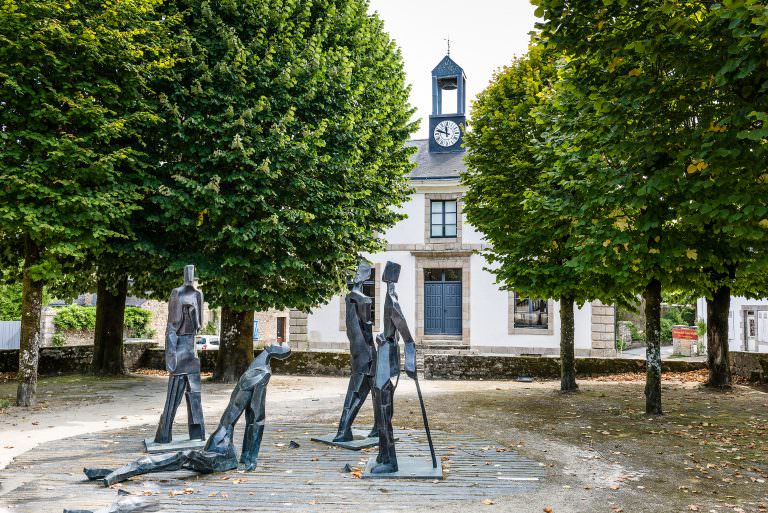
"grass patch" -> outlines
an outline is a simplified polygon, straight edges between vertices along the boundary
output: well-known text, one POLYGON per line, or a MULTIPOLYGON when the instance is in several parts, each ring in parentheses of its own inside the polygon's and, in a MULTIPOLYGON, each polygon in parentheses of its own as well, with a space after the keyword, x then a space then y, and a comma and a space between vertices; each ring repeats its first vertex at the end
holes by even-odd
POLYGON ((11 406, 12 402, 10 399, 4 398, 0 398, 0 410, 5 409, 11 406))

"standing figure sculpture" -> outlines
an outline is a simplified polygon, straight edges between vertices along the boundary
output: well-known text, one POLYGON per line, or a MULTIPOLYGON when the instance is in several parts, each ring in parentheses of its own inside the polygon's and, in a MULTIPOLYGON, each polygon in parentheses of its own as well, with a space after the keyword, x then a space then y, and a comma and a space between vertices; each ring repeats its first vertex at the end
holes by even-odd
POLYGON ((236 469, 238 464, 233 438, 234 426, 245 412, 246 424, 240 460, 248 471, 255 469, 265 424, 265 400, 267 386, 271 377, 271 369, 269 362, 272 357, 282 360, 288 358, 291 353, 289 346, 273 345, 264 349, 240 377, 217 427, 202 450, 191 449, 182 451, 145 456, 116 470, 102 469, 83 469, 89 480, 101 479, 106 486, 126 480, 131 477, 147 473, 172 471, 184 469, 204 473, 219 472, 236 469))
POLYGON ((377 335, 377 356, 375 378, 373 388, 374 404, 378 411, 377 419, 379 435, 379 453, 376 459, 376 463, 370 470, 370 474, 382 474, 398 472, 398 466, 392 422, 394 393, 399 381, 400 371, 400 359, 398 337, 403 337, 405 352, 405 370, 407 375, 415 381, 431 455, 433 468, 438 468, 425 409, 418 381, 416 366, 416 347, 399 303, 395 289, 395 285, 399 279, 400 265, 388 260, 382 278, 387 285, 383 314, 383 332, 377 335))
MULTIPOLYGON (((345 296, 346 314, 346 332, 350 343, 351 365, 351 375, 337 432, 332 442, 347 442, 353 440, 352 426, 356 417, 372 388, 376 365, 376 350, 373 342, 371 311, 372 299, 363 293, 363 285, 370 275, 371 269, 371 264, 361 259, 351 285, 351 291, 345 296)), ((377 422, 367 438, 378 437, 377 422)), ((374 404, 374 415, 377 416, 377 409, 374 404)))
POLYGON ((155 443, 170 443, 172 439, 172 429, 175 416, 182 397, 186 397, 189 436, 189 440, 205 440, 205 431, 201 397, 200 363, 195 350, 195 337, 202 324, 203 302, 203 295, 194 285, 194 265, 187 265, 184 269, 184 284, 172 291, 168 309, 168 319, 165 340, 165 351, 166 369, 170 372, 166 401, 154 439, 155 443))

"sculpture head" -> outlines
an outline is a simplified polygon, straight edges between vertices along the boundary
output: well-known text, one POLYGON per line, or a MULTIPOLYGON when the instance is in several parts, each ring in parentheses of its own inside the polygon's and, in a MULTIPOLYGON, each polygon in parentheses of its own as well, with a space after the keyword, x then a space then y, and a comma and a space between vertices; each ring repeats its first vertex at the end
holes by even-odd
POLYGON ((272 345, 265 347, 265 351, 272 357, 281 360, 287 359, 291 355, 291 350, 288 345, 278 344, 272 344, 272 345))
POLYGON ((195 265, 186 265, 184 268, 184 286, 194 286, 194 277, 195 265))
POLYGON ((395 263, 391 261, 387 261, 382 277, 382 281, 388 283, 397 283, 399 279, 399 276, 401 268, 400 264, 395 263))
POLYGON ((371 273, 372 265, 371 263, 364 259, 360 259, 356 272, 350 284, 350 285, 361 284, 369 279, 371 273))

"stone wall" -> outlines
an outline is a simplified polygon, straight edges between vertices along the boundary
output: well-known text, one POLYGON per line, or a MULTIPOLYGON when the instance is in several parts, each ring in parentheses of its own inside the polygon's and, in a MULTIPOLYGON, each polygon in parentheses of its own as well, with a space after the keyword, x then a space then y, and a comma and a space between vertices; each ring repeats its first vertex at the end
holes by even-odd
POLYGON ((761 353, 737 351, 731 351, 729 354, 730 364, 732 375, 747 379, 754 382, 768 382, 768 353, 761 353))
MULTIPOLYGON (((558 379, 560 371, 558 358, 542 357, 433 354, 424 356, 424 375, 426 379, 504 380, 527 376, 545 379, 558 379)), ((322 376, 349 376, 350 354, 346 352, 294 351, 291 357, 285 361, 271 360, 275 374, 322 376)), ((70 347, 47 347, 41 349, 39 371, 40 375, 49 375, 88 372, 93 352, 93 346, 74 346, 70 347)), ((645 361, 640 359, 589 357, 575 360, 578 377, 629 372, 645 372, 645 361)), ((164 369, 164 350, 151 341, 125 342, 124 355, 126 369, 132 371, 138 368, 164 369)), ((732 375, 755 381, 768 381, 768 353, 730 352, 732 375)), ((679 360, 667 360, 662 362, 663 371, 684 372, 705 369, 707 363, 679 360)), ((18 350, 0 350, 0 372, 15 372, 18 367, 18 350)), ((200 352, 202 371, 210 372, 215 368, 217 351, 200 352)))
POLYGON ((308 333, 308 314, 297 310, 290 310, 289 315, 288 324, 289 336, 288 341, 292 348, 299 351, 304 350, 309 350, 308 333))
MULTIPOLYGON (((424 374, 427 379, 476 380, 504 380, 527 376, 548 379, 556 379, 560 377, 560 358, 542 357, 463 355, 433 355, 424 355, 424 374)), ((616 358, 577 358, 575 364, 578 377, 630 372, 645 372, 645 361, 638 359, 616 358)), ((662 371, 686 372, 706 368, 706 363, 675 360, 662 361, 662 371)))
POLYGON ((254 319, 259 321, 259 345, 264 346, 272 344, 277 342, 277 320, 279 316, 285 318, 285 326, 284 341, 287 341, 289 328, 289 319, 290 315, 288 310, 281 311, 273 309, 261 312, 254 312, 254 319))
POLYGON ((593 356, 609 356, 615 354, 615 343, 616 339, 615 326, 615 309, 613 305, 606 305, 599 301, 594 301, 591 305, 591 319, 592 353, 593 356))
MULTIPOLYGON (((291 356, 286 360, 271 359, 270 364, 275 374, 317 376, 348 376, 350 372, 350 353, 310 351, 292 351, 291 356)), ((152 348, 146 352, 140 362, 140 367, 158 370, 163 370, 165 367, 163 350, 159 348, 152 348)), ((203 351, 198 354, 201 361, 201 371, 206 372, 212 372, 215 367, 218 351, 203 351)), ((254 350, 255 356, 262 350, 254 350)))
MULTIPOLYGON (((88 372, 93 356, 93 346, 67 346, 63 347, 41 347, 38 371, 39 375, 50 375, 88 372)), ((127 371, 131 371, 142 366, 142 360, 150 348, 157 347, 153 341, 141 341, 139 342, 125 342, 124 347, 124 363, 127 371)), ((18 350, 0 350, 0 372, 16 372, 18 368, 18 350)))

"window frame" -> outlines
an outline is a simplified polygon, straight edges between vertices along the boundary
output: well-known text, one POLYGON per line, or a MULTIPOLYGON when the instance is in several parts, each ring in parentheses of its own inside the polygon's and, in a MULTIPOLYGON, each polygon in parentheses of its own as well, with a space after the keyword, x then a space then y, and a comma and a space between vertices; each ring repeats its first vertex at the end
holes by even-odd
POLYGON ((434 239, 457 239, 459 232, 459 204, 458 199, 431 199, 429 209, 429 238, 434 239), (454 214, 454 223, 446 223, 446 214, 454 214), (453 212, 447 212, 446 205, 451 203, 455 206, 453 212), (452 235, 446 234, 446 228, 453 225, 454 231, 452 235), (435 215, 441 215, 441 222, 438 224, 433 223, 435 215), (441 235, 434 235, 434 228, 440 226, 441 235), (435 212, 433 207, 437 204, 441 204, 440 212, 435 212))
POLYGON ((511 293, 512 299, 512 330, 530 330, 545 333, 550 332, 552 327, 551 317, 552 313, 552 307, 550 299, 536 298, 532 298, 529 296, 521 296, 516 292, 511 293), (545 308, 544 312, 547 314, 547 320, 546 324, 532 324, 518 325, 516 317, 518 312, 518 302, 521 300, 528 300, 528 311, 529 315, 533 313, 533 302, 536 301, 544 304, 545 308))

